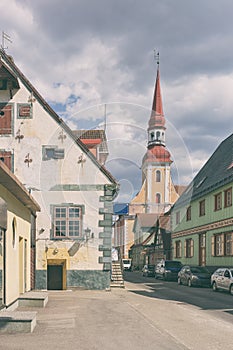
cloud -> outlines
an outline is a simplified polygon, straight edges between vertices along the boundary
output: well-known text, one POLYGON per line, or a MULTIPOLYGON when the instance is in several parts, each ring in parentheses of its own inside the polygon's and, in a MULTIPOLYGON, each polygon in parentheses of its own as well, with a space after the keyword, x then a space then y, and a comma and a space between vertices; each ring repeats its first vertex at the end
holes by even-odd
POLYGON ((167 125, 167 146, 172 155, 175 181, 187 183, 213 152, 221 141, 232 132, 232 113, 233 105, 231 94, 233 87, 233 71, 232 18, 233 4, 231 0, 197 0, 193 2, 185 0, 146 0, 142 2, 130 0, 121 1, 105 0, 96 1, 92 0, 49 0, 2 0, 0 6, 1 26, 11 37, 13 44, 9 43, 7 52, 13 56, 17 65, 38 90, 57 112, 73 128, 96 128, 99 124, 102 128, 106 119, 110 153, 109 166, 116 177, 137 186, 141 182, 132 180, 141 162, 147 142, 147 128, 152 102, 156 70, 156 63, 153 57, 153 49, 160 51, 160 67, 163 103, 167 125))

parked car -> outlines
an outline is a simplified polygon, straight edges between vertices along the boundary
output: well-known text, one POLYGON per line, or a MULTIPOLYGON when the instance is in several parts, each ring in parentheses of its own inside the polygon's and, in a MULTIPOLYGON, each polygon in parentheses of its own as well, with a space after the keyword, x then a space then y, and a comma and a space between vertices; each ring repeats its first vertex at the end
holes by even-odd
POLYGON ((206 286, 206 287, 210 286, 211 282, 211 274, 207 268, 203 266, 187 266, 187 265, 182 267, 178 274, 178 284, 184 284, 190 286, 188 287, 197 286, 206 286))
POLYGON ((162 278, 165 280, 177 280, 178 273, 180 270, 182 266, 182 264, 180 261, 172 260, 161 260, 160 262, 156 264, 155 269, 155 278, 162 278))
POLYGON ((131 270, 132 260, 130 259, 122 259, 122 265, 124 270, 132 271, 131 270))
POLYGON ((211 284, 214 291, 220 290, 224 290, 229 291, 230 294, 233 295, 233 268, 218 268, 211 276, 211 284))
POLYGON ((148 277, 154 277, 155 273, 155 266, 153 265, 144 265, 143 269, 142 270, 142 275, 148 277))

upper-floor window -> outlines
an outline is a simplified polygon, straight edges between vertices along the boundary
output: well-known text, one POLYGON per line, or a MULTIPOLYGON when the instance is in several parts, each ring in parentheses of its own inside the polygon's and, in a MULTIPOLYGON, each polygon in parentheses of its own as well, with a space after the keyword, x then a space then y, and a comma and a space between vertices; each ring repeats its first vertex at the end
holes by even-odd
POLYGON ((224 207, 228 207, 232 206, 232 188, 230 188, 224 191, 224 207))
POLYGON ((17 118, 22 119, 27 119, 32 118, 32 105, 28 103, 19 103, 17 106, 17 118))
POLYGON ((191 207, 190 205, 187 209, 186 214, 186 221, 190 221, 191 219, 191 207))
POLYGON ((42 158, 43 160, 58 159, 64 159, 64 149, 59 149, 58 146, 54 146, 46 145, 47 146, 42 146, 42 158))
POLYGON ((160 132, 158 130, 156 133, 156 140, 159 140, 160 138, 160 132))
POLYGON ((214 205, 215 211, 222 209, 222 194, 221 192, 217 194, 214 196, 214 205))
POLYGON ((204 216, 205 214, 205 200, 203 200, 199 202, 199 216, 204 216))
POLYGON ((12 120, 13 110, 12 105, 9 104, 9 105, 1 103, 0 104, 0 135, 7 135, 12 134, 12 120))
POLYGON ((180 222, 180 211, 176 212, 176 224, 179 224, 180 222))
POLYGON ((70 237, 77 238, 81 238, 82 234, 83 207, 84 206, 70 206, 63 205, 59 206, 53 206, 52 229, 52 233, 54 238, 70 237))
POLYGON ((156 173, 156 182, 160 182, 161 180, 161 174, 160 170, 157 170, 156 173))
POLYGON ((13 157, 11 151, 1 150, 0 151, 0 161, 4 162, 7 167, 12 171, 13 171, 13 157))

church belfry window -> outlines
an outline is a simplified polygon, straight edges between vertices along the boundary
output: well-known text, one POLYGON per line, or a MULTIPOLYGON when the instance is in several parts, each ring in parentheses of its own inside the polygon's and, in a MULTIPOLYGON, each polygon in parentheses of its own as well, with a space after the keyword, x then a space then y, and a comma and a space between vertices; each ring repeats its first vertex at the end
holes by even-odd
POLYGON ((161 182, 161 174, 160 170, 157 170, 156 173, 156 182, 161 182))

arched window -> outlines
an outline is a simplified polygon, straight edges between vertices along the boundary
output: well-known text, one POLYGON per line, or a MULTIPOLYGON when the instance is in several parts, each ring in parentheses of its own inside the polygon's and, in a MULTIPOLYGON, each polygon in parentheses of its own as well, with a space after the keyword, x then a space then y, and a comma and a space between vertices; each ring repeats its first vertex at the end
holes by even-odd
POLYGON ((156 204, 160 204, 161 202, 161 197, 160 193, 156 193, 156 204))
POLYGON ((158 130, 156 133, 156 140, 159 140, 160 138, 160 132, 158 130))
POLYGON ((158 169, 156 172, 156 182, 160 182, 161 180, 161 173, 158 169))
POLYGON ((152 132, 151 135, 151 141, 155 140, 154 139, 154 132, 152 132))

